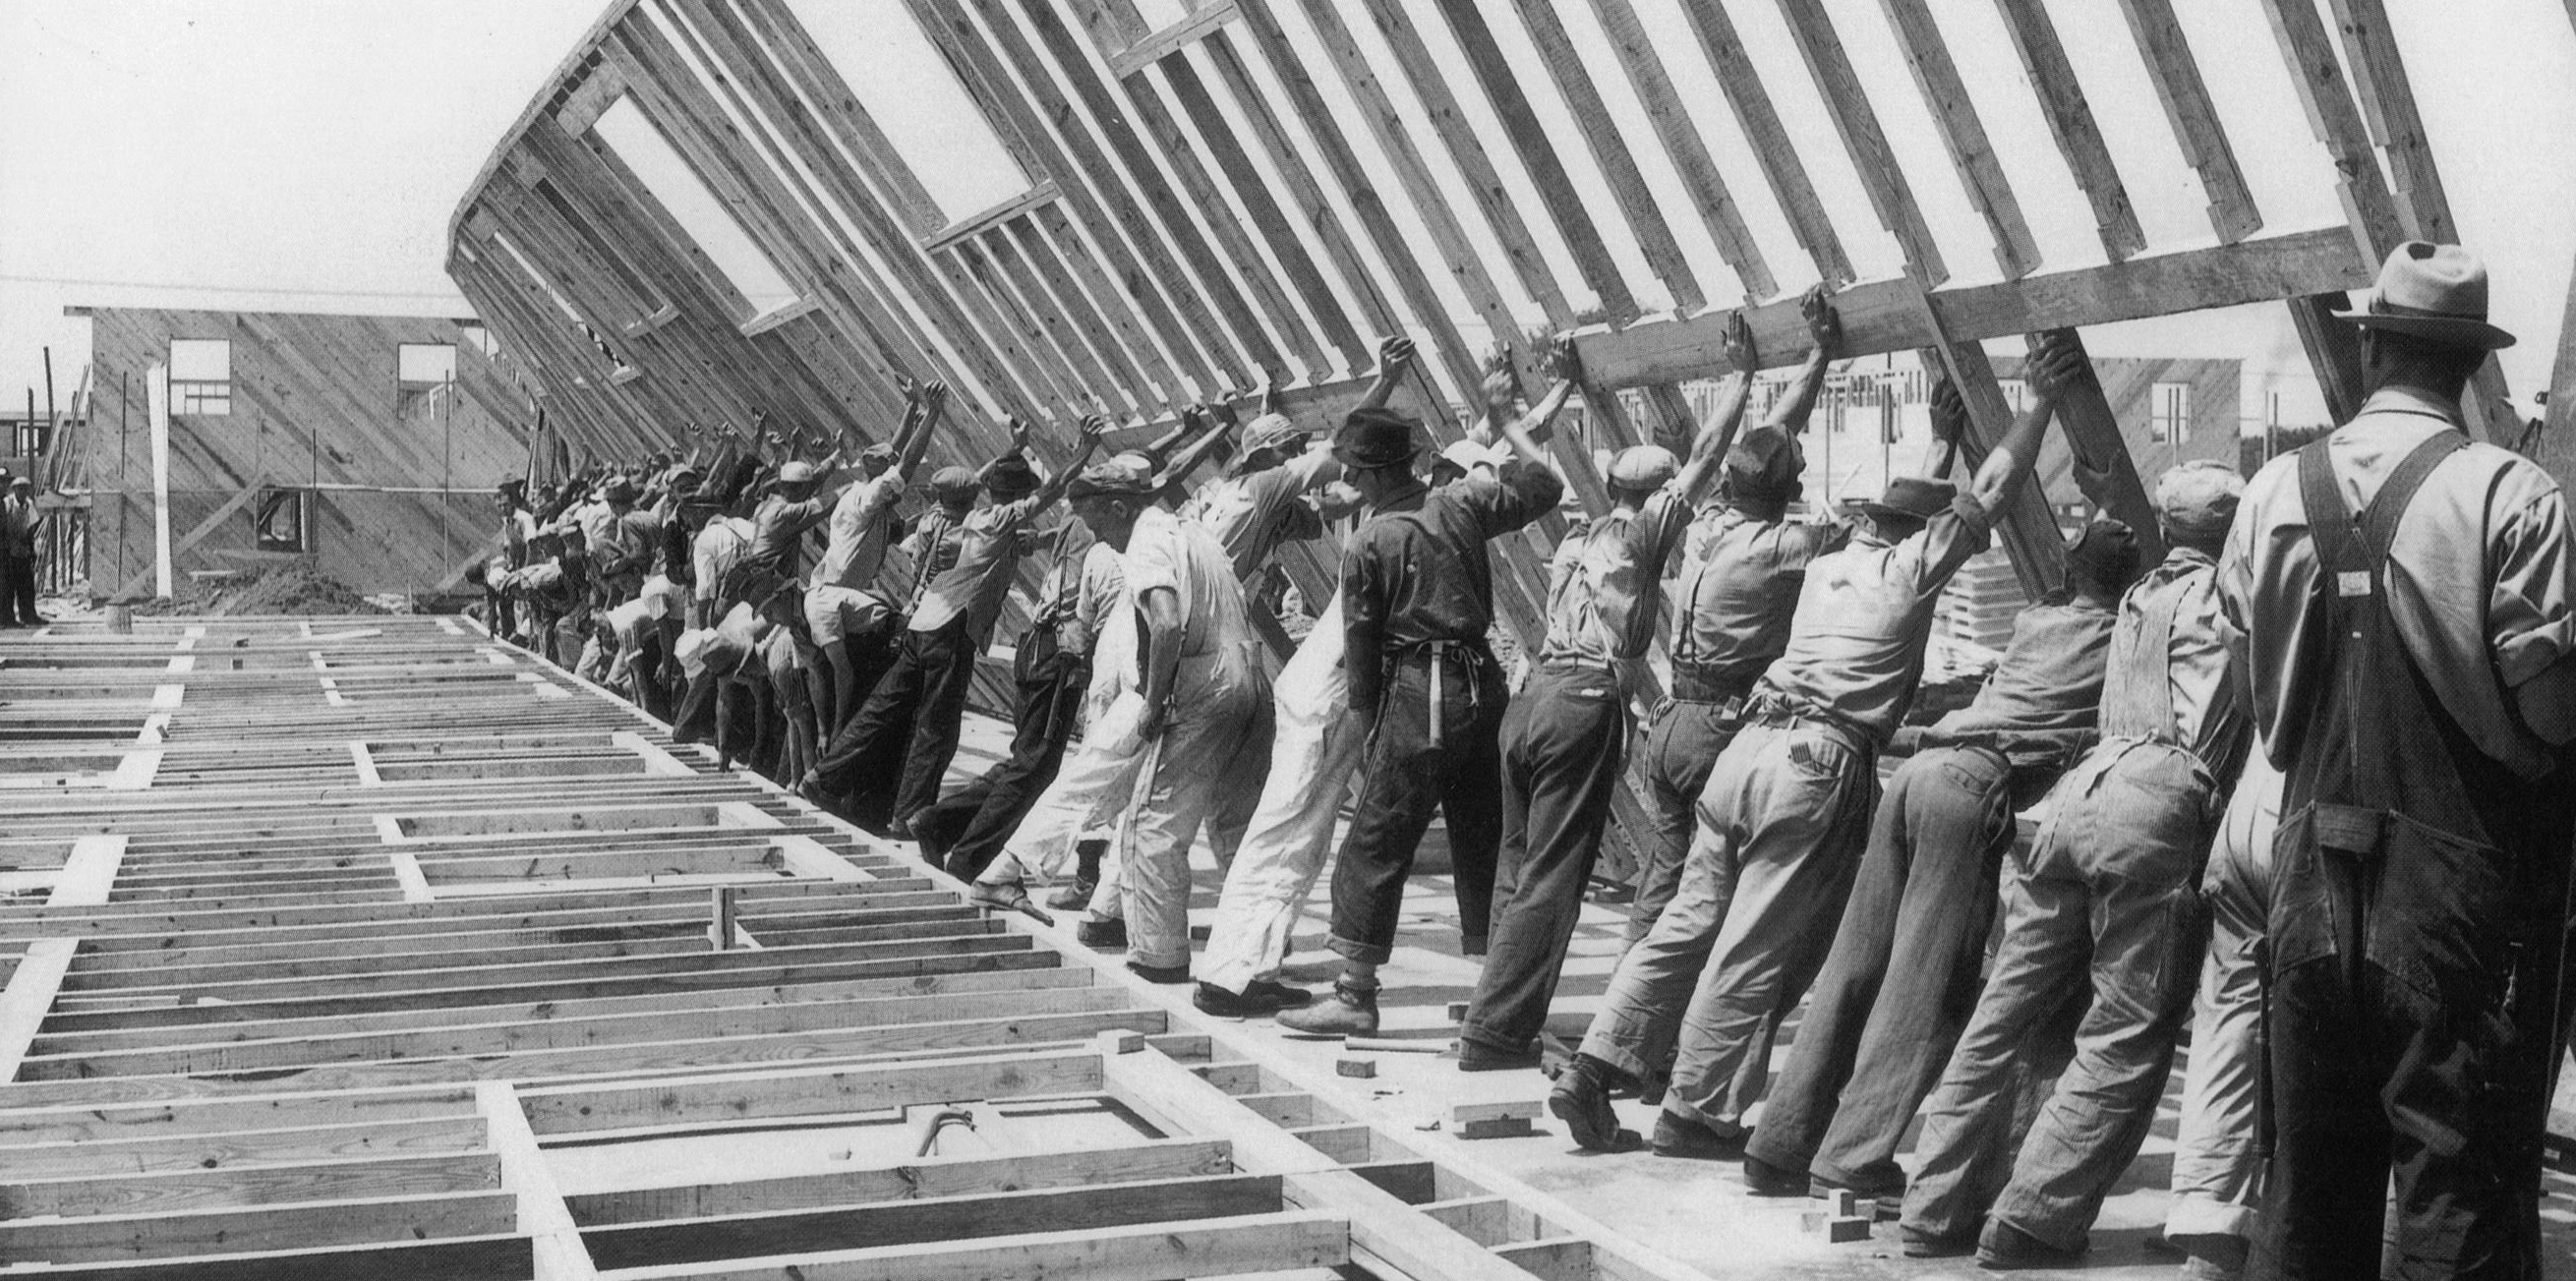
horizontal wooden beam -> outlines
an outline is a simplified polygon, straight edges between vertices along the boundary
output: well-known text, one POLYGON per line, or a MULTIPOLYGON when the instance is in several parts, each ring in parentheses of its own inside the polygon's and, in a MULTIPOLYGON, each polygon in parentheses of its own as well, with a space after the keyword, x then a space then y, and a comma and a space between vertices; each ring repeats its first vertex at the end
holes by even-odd
POLYGON ((926 238, 922 247, 927 251, 937 251, 979 234, 1000 224, 1061 198, 1061 192, 1051 178, 1039 182, 1028 191, 949 224, 926 238))
POLYGON ((870 1068, 837 1067, 772 1072, 756 1078, 737 1073, 656 1081, 523 1090, 520 1096, 534 1131, 543 1135, 750 1118, 849 1113, 932 1103, 1074 1093, 1101 1088, 1101 1060, 1097 1054, 1057 1053, 988 1060, 969 1059, 917 1062, 870 1068))
POLYGON ((1123 79, 1208 37, 1239 16, 1234 0, 1218 0, 1199 9, 1186 19, 1142 38, 1109 59, 1112 74, 1123 79))
POLYGON ((928 1197, 951 1197, 1029 1189, 1202 1176, 1232 1172, 1231 1146, 1225 1139, 1162 1139, 1132 1146, 975 1159, 928 1159, 892 1168, 601 1193, 566 1198, 575 1218, 586 1227, 685 1219, 750 1212, 861 1204, 928 1197))
MULTIPOLYGON (((2348 227, 2338 226, 2233 244, 2138 257, 2121 263, 2032 276, 2016 282, 1931 291, 1941 333, 1929 331, 1911 280, 1878 281, 1851 286, 1833 298, 1844 328, 1843 355, 1858 356, 1924 347, 1940 340, 1974 341, 2367 287, 2378 265, 2361 261, 2348 227)), ((1715 309, 1685 320, 1579 333, 1576 340, 1588 381, 1612 390, 1730 373, 1720 342, 1730 313, 1715 309)), ((1795 298, 1746 309, 1764 366, 1789 366, 1803 361, 1811 347, 1795 298)))
POLYGON ((620 1281, 773 1281, 790 1274, 808 1281, 1047 1281, 1078 1276, 1087 1281, 1159 1281, 1339 1267, 1351 1261, 1348 1223, 1329 1213, 1281 1213, 1181 1224, 1154 1224, 1083 1231, 1036 1233, 1018 1237, 839 1251, 712 1264, 678 1264, 620 1271, 620 1281))

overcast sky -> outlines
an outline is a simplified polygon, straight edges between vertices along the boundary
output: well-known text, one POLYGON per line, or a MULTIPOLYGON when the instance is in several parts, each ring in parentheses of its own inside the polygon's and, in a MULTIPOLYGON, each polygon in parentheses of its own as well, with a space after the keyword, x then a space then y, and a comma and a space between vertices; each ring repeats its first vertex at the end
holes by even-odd
MULTIPOLYGON (((87 326, 59 315, 67 302, 466 315, 443 271, 445 220, 500 136, 605 6, 603 0, 0 0, 0 330, 0 395, 13 407, 41 378, 37 350, 49 343, 64 395, 87 358, 87 326)), ((2576 243, 2576 31, 2561 0, 2389 0, 2465 240, 2494 265, 2496 319, 2524 338, 2504 364, 2518 403, 2547 381, 2576 243)), ((2273 231, 2301 230, 2335 217, 2316 150, 2253 0, 2179 0, 2273 231)), ((2170 138, 2139 77, 2116 74, 2136 57, 2114 0, 2049 0, 2154 238, 2198 213, 2195 186, 2131 170, 2123 139, 2170 138)), ((2276 307, 2096 331, 2102 354, 2237 356, 2249 361, 2249 413, 2271 373, 2304 378, 2304 362, 2276 307)), ((2037 119, 1991 105, 2027 97, 1988 0, 1936 3, 2009 170, 2037 119)), ((1993 276, 1973 214, 1949 184, 1917 180, 1918 191, 1963 283, 1993 276)), ((2028 183, 2014 172, 2044 249, 2088 252, 2089 216, 2062 178, 2028 183)), ((1882 104, 1916 98, 1880 45, 1870 0, 1827 0, 1882 104)), ((1658 39, 1712 134, 1727 127, 1684 30, 1658 39)), ((1947 167, 1915 115, 1881 105, 1892 138, 1916 175, 1947 167)), ((1730 3, 1757 58, 1783 59, 1767 4, 1730 3)), ((1820 165, 1816 180, 1845 228, 1872 222, 1845 175, 1820 165)), ((1827 129, 1800 98, 1773 87, 1793 131, 1827 129)), ((1853 248, 1867 275, 1893 264, 1886 244, 1864 235, 1853 248)), ((1623 118, 1634 109, 1614 71, 1594 68, 1623 118)), ((1757 190, 1746 204, 1760 234, 1776 214, 1757 190)), ((1641 0, 1649 24, 1671 23, 1671 0, 1641 0)), ((1647 157, 1657 187, 1670 184, 1658 157, 1647 157)), ((1571 25, 1593 60, 1588 20, 1571 25)), ((1621 245, 1621 262, 1640 277, 1643 263, 1621 245)))

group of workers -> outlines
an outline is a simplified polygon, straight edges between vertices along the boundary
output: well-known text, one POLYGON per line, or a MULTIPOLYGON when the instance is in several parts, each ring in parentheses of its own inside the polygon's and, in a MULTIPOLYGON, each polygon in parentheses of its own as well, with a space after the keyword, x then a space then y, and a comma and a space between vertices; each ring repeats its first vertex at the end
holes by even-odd
MULTIPOLYGON (((1389 339, 1373 382, 1326 440, 1266 398, 1216 479, 1188 482, 1238 426, 1218 403, 1147 446, 1101 456, 1106 423, 1086 421, 1072 458, 1042 471, 1025 427, 982 469, 941 468, 919 516, 898 513, 946 409, 943 386, 906 387, 909 414, 890 442, 812 464, 757 438, 538 496, 503 486, 508 558, 484 575, 496 623, 861 825, 918 845, 984 905, 1042 916, 1032 881, 1066 881, 1046 906, 1085 913, 1077 935, 1153 982, 1195 982, 1198 1007, 1311 1035, 1369 1036, 1410 870, 1435 811, 1444 822, 1464 955, 1484 958, 1456 1051, 1463 1071, 1549 1069, 1551 1108, 1582 1147, 1736 1162, 1756 1196, 1847 1190, 1894 1206, 1906 1252, 2008 1268, 2069 1263, 2153 1125, 2179 1041, 2192 1034, 2167 1236, 2187 1277, 2351 1277, 2537 1277, 2539 1140, 2566 1022, 2560 993, 2575 794, 2558 771, 2576 734, 2576 565, 2559 488, 2533 463, 2463 435, 2462 390, 2504 333, 2487 324, 2485 270, 2461 248, 2414 242, 2393 253, 2356 325, 2368 400, 2348 425, 2245 480, 2229 462, 2187 461, 2148 483, 2153 528, 2097 516, 2064 544, 2064 589, 2027 608, 1973 702, 1934 720, 1911 716, 1942 591, 2014 504, 2064 397, 2092 376, 2080 348, 2043 339, 2026 368, 2027 406, 1985 440, 1953 386, 1935 388, 1932 465, 1805 519, 1800 436, 1843 335, 1821 288, 1801 300, 1810 350, 1760 423, 1739 432, 1761 357, 1740 315, 1725 336, 1734 377, 1681 455, 1647 444, 1608 457, 1603 492, 1565 525, 1548 566, 1542 637, 1507 671, 1493 648, 1492 543, 1561 513, 1569 487, 1543 442, 1579 378, 1571 343, 1546 353, 1555 385, 1525 405, 1506 361, 1487 380, 1482 421, 1422 467, 1424 426, 1389 405, 1413 350, 1389 339), (1646 807, 1626 945, 1579 1047, 1543 1035, 1613 801, 1633 765, 1646 807), (1013 735, 1007 757, 961 786, 947 783, 977 662, 1024 578, 1034 593, 1012 648, 1013 735), (1293 927, 1328 860, 1333 989, 1321 996, 1280 981, 1293 927), (1344 521, 1337 582, 1294 591, 1280 554, 1344 521), (1192 953, 1190 852, 1204 834, 1224 877, 1204 952, 1192 953), (1621 1129, 1615 1098, 1660 1102, 1650 1137, 1621 1129), (1670 595, 1669 671, 1646 666, 1670 595), (1776 1082, 1771 1042, 1806 1003, 1776 1082), (1896 1158, 1919 1112, 1910 1172, 1896 1158)), ((2126 460, 2088 456, 2070 435, 2077 483, 2101 510, 2126 460)))

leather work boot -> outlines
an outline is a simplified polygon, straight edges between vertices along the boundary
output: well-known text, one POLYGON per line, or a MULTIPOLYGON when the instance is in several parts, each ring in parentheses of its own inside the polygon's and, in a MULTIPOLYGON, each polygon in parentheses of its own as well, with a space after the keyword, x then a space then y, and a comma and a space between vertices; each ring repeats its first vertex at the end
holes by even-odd
POLYGON ((1275 1024, 1289 1031, 1318 1036, 1371 1036, 1379 1030, 1379 1013, 1377 1007, 1377 986, 1359 989, 1337 980, 1331 999, 1300 1008, 1281 1011, 1275 1018, 1275 1024))
POLYGON ((1609 1084, 1615 1070, 1598 1058, 1579 1053, 1570 1060, 1551 1088, 1548 1103, 1551 1112, 1567 1124, 1571 1136, 1581 1148, 1594 1151, 1618 1151, 1621 1132, 1611 1100, 1609 1084))
POLYGON ((1044 924, 1054 925, 1054 918, 1035 905, 1019 881, 996 883, 977 882, 971 885, 966 895, 967 900, 974 905, 999 911, 1010 911, 1023 913, 1044 924))
POLYGON ((1047 906, 1064 911, 1086 910, 1097 888, 1100 864, 1106 851, 1106 841, 1087 840, 1076 843, 1077 869, 1072 883, 1050 895, 1047 901, 1047 906))
MULTIPOLYGON (((1662 1157, 1701 1160, 1735 1160, 1743 1157, 1745 1138, 1743 1134, 1726 1135, 1703 1123, 1662 1110, 1657 1117, 1651 1142, 1655 1155, 1662 1157)), ((1802 1185, 1798 1191, 1803 1194, 1806 1189, 1802 1185)))
POLYGON ((1103 951, 1125 951, 1129 941, 1124 918, 1112 919, 1093 919, 1080 922, 1077 928, 1077 942, 1084 946, 1103 951))
POLYGON ((1209 983, 1200 982, 1194 995, 1194 1006, 1202 1012, 1220 1017, 1243 1018, 1271 1015, 1283 1010, 1309 1005, 1313 998, 1311 992, 1266 980, 1253 980, 1241 995, 1209 983))

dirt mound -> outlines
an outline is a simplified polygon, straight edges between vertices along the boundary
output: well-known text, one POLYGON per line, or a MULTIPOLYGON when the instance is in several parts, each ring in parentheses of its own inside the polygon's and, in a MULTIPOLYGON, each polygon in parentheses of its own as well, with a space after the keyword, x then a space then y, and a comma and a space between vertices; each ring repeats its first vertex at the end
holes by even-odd
POLYGON ((379 614, 388 612, 347 585, 324 575, 306 562, 291 562, 250 569, 230 578, 194 581, 171 599, 135 602, 133 612, 142 615, 176 614, 302 616, 379 614))

